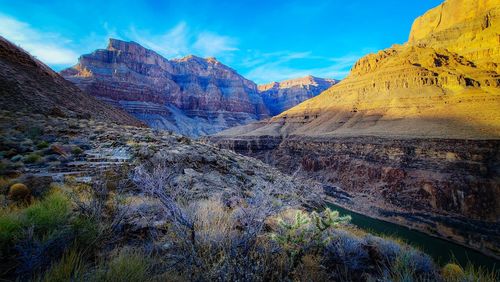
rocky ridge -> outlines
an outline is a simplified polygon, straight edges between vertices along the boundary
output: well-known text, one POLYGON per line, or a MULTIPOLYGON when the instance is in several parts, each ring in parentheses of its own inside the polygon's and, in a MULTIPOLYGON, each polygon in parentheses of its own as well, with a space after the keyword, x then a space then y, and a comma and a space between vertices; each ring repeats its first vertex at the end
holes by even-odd
POLYGON ((232 69, 222 64, 214 58, 205 59, 191 55, 181 59, 168 60, 155 52, 147 49, 134 42, 127 42, 110 38, 107 49, 97 50, 90 54, 81 56, 77 65, 61 72, 63 76, 88 93, 102 100, 120 107, 142 120, 152 127, 169 130, 192 136, 207 135, 234 126, 248 123, 268 117, 269 113, 258 93, 256 84, 242 77, 232 69))
POLYGON ((47 66, 23 50, 2 37, 0 37, 0 110, 3 110, 69 117, 89 118, 124 124, 140 126, 144 124, 125 112, 110 106, 88 95, 53 71, 47 66))
POLYGON ((350 208, 375 216, 430 232, 474 247, 486 253, 500 255, 499 239, 490 232, 462 232, 460 225, 453 224, 443 227, 434 216, 439 215, 464 223, 475 221, 475 227, 484 224, 497 225, 500 218, 499 140, 500 134, 500 76, 498 72, 498 38, 500 34, 500 7, 494 1, 448 0, 416 20, 412 29, 409 42, 364 57, 357 62, 346 79, 322 93, 275 117, 270 120, 230 129, 210 139, 223 147, 257 157, 286 171, 298 171, 353 194, 356 199, 350 208), (416 225, 413 221, 415 212, 428 215, 416 225), (405 216, 394 218, 387 211, 400 209, 405 216))

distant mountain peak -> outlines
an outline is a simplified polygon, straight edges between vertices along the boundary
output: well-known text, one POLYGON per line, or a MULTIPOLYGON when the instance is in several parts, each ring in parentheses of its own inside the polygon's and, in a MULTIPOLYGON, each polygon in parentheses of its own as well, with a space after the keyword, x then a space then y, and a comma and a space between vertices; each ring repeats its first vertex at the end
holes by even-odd
POLYGON ((308 76, 292 79, 285 80, 280 82, 273 82, 261 85, 258 85, 258 89, 262 96, 266 105, 274 116, 297 105, 317 95, 326 90, 338 82, 338 80, 321 78, 315 77, 309 74, 308 76))
POLYGON ((310 75, 306 76, 292 79, 288 79, 280 82, 275 82, 275 81, 265 84, 258 85, 259 91, 265 91, 271 89, 284 89, 294 87, 300 87, 309 85, 316 86, 322 85, 322 86, 327 88, 330 86, 335 84, 339 82, 339 80, 325 78, 321 78, 310 75))

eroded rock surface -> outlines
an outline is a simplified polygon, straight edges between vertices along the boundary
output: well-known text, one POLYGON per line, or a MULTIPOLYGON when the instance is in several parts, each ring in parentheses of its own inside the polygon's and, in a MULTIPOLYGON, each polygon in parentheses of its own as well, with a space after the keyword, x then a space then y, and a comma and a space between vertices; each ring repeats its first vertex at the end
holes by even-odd
POLYGON ((110 106, 88 95, 67 81, 47 66, 23 50, 0 36, 0 110, 4 110, 23 113, 34 113, 47 115, 96 119, 123 124, 140 126, 142 123, 125 112, 110 106))
POLYGON ((269 117, 269 113, 258 92, 256 84, 242 77, 232 69, 222 64, 214 58, 202 58, 191 55, 181 59, 168 60, 155 52, 147 49, 136 43, 110 39, 107 49, 95 50, 93 53, 81 56, 77 65, 61 72, 63 76, 91 95, 124 109, 154 128, 165 129, 192 136, 211 134, 224 129, 269 117))

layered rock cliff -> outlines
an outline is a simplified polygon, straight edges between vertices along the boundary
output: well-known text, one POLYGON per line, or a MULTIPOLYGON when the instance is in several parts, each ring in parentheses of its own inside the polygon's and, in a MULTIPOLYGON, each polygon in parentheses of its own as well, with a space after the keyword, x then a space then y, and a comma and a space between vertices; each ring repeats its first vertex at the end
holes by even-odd
POLYGON ((228 130, 211 139, 222 147, 231 148, 277 165, 287 172, 298 172, 314 177, 330 185, 337 185, 353 195, 353 202, 347 204, 350 208, 464 243, 490 253, 500 255, 497 225, 500 220, 500 81, 499 68, 500 8, 498 1, 478 0, 447 0, 415 21, 408 43, 365 56, 356 63, 346 79, 317 96, 267 121, 228 130))
POLYGON ((23 50, 1 37, 0 38, 0 110, 17 112, 22 116, 24 112, 67 117, 89 118, 122 124, 141 126, 141 122, 119 109, 110 106, 84 93, 79 89, 64 79, 58 74, 23 50))
POLYGON ((339 82, 339 81, 332 79, 325 79, 312 76, 308 76, 300 78, 287 80, 280 82, 272 82, 267 84, 259 85, 258 89, 261 94, 264 101, 272 115, 277 115, 297 105, 306 100, 316 96, 333 85, 339 82))
POLYGON ((110 103, 121 107, 153 127, 170 130, 192 136, 196 136, 214 133, 233 126, 249 123, 269 116, 269 112, 258 93, 256 84, 242 77, 232 69, 220 63, 214 58, 205 59, 193 56, 175 60, 168 60, 155 52, 147 49, 136 43, 110 39, 107 49, 97 50, 90 54, 81 56, 77 65, 61 72, 63 76, 88 93, 110 103))

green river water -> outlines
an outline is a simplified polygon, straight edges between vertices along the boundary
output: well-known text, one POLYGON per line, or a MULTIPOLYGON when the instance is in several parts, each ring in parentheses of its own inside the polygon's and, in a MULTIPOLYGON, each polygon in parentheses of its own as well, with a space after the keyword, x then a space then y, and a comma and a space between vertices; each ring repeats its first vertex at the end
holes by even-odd
POLYGON ((412 245, 417 247, 435 259, 440 265, 444 265, 454 259, 464 266, 470 261, 475 265, 492 270, 493 269, 500 270, 500 261, 480 253, 474 250, 451 242, 446 240, 440 239, 412 229, 388 222, 376 219, 357 213, 348 210, 334 204, 328 203, 329 207, 333 210, 339 211, 340 215, 350 215, 352 218, 351 223, 360 228, 378 234, 387 235, 400 238, 412 245))

